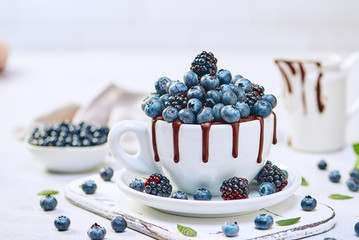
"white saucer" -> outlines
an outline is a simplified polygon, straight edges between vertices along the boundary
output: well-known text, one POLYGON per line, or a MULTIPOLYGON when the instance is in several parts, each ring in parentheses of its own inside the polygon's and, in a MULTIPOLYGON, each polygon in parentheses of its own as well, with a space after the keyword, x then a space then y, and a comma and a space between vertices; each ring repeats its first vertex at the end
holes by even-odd
POLYGON ((189 200, 184 200, 162 197, 152 195, 137 191, 129 187, 129 183, 139 176, 131 172, 126 169, 122 169, 119 174, 116 182, 120 189, 129 197, 146 205, 168 213, 185 216, 202 217, 214 217, 238 215, 238 214, 257 210, 274 205, 288 198, 294 194, 301 184, 301 177, 297 171, 281 165, 277 164, 281 169, 285 169, 288 173, 288 184, 282 191, 266 196, 260 196, 257 190, 258 186, 255 184, 250 184, 251 192, 248 199, 236 200, 231 200, 225 201, 220 196, 214 197, 209 201, 190 200, 193 196, 189 196, 189 200))

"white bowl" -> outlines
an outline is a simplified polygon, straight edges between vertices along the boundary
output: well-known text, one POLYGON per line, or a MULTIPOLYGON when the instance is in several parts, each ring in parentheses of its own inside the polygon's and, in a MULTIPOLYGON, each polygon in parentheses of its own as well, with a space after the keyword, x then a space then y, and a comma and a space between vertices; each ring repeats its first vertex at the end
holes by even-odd
POLYGON ((48 170, 56 172, 61 172, 65 173, 78 172, 90 170, 100 165, 103 161, 105 157, 108 152, 108 147, 107 143, 100 145, 96 146, 80 147, 71 147, 69 146, 65 147, 43 146, 36 146, 28 143, 27 138, 25 144, 27 148, 33 157, 41 162, 45 165, 48 170))

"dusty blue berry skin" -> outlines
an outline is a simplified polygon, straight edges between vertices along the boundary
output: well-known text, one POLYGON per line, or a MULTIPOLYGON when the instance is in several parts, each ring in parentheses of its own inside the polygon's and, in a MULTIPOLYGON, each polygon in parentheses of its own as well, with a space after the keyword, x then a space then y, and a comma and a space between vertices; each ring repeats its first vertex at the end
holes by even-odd
POLYGON ((355 192, 357 192, 359 188, 359 182, 358 182, 352 177, 350 178, 346 181, 346 185, 350 191, 355 192))
POLYGON ((237 223, 238 222, 228 221, 226 222, 222 225, 222 231, 225 235, 227 237, 233 237, 237 235, 239 231, 239 227, 237 223))
POLYGON ((215 103, 219 103, 221 100, 221 93, 220 95, 219 91, 215 90, 209 90, 206 94, 206 96, 204 97, 208 98, 213 99, 215 103))
POLYGON ((317 205, 317 203, 316 199, 312 198, 311 196, 307 195, 306 197, 302 199, 301 204, 302 209, 306 211, 310 211, 314 209, 317 205))
POLYGON ((202 103, 199 99, 195 98, 190 99, 187 103, 187 108, 195 114, 197 114, 200 110, 201 112, 202 107, 202 103))
POLYGON ((238 95, 238 101, 241 102, 245 101, 246 97, 246 95, 243 89, 239 89, 238 92, 237 97, 238 95))
POLYGON ((69 227, 71 223, 70 219, 66 216, 59 216, 55 218, 54 223, 55 227, 59 230, 57 231, 66 231, 69 227))
POLYGON ((163 94, 159 99, 162 103, 164 105, 167 100, 168 102, 168 97, 169 99, 170 95, 166 93, 167 94, 163 94))
POLYGON ((338 183, 340 181, 341 177, 340 173, 338 172, 340 171, 333 171, 329 173, 329 180, 334 183, 338 183))
POLYGON ((239 92, 239 88, 233 84, 229 83, 231 84, 228 84, 231 90, 238 96, 239 92))
POLYGON ((247 93, 253 91, 253 85, 248 79, 244 78, 241 78, 237 80, 234 84, 236 86, 241 89, 242 89, 247 93))
POLYGON ((187 194, 181 191, 175 191, 177 192, 173 192, 171 196, 171 198, 180 199, 182 199, 187 200, 188 198, 187 194))
POLYGON ((196 86, 194 86, 189 89, 187 93, 187 98, 190 99, 195 98, 201 100, 199 101, 203 101, 205 97, 205 91, 203 87, 198 85, 196 86))
POLYGON ((152 118, 154 118, 161 115, 163 110, 164 106, 160 100, 152 99, 154 100, 150 100, 145 104, 144 111, 146 115, 152 118))
POLYGON ((354 178, 359 184, 359 170, 357 169, 353 169, 350 173, 350 177, 354 178))
POLYGON ((213 115, 213 111, 212 108, 206 107, 204 108, 198 113, 197 118, 197 123, 200 124, 207 122, 209 122, 213 120, 214 119, 213 115))
POLYGON ((254 104, 253 109, 254 114, 256 115, 264 118, 270 115, 272 111, 272 107, 270 103, 266 101, 262 100, 254 104))
POLYGON ((163 119, 168 122, 172 122, 176 120, 177 118, 178 120, 178 111, 175 107, 169 106, 167 107, 163 110, 162 115, 163 119))
POLYGON ((238 97, 237 96, 232 90, 229 90, 225 92, 222 95, 221 100, 222 100, 221 102, 225 105, 235 105, 237 102, 238 97))
POLYGON ((214 121, 217 122, 222 122, 223 120, 221 116, 221 110, 224 106, 224 104, 222 103, 218 103, 214 105, 212 109, 213 109, 213 113, 214 121))
POLYGON ((227 105, 222 108, 220 112, 221 116, 221 117, 225 122, 229 123, 233 123, 239 121, 240 117, 240 113, 235 107, 231 105, 227 105))
POLYGON ((149 102, 151 100, 159 100, 160 98, 161 97, 157 94, 151 94, 151 95, 146 97, 142 102, 141 107, 144 112, 145 107, 148 101, 149 102))
POLYGON ((187 124, 192 124, 196 123, 196 118, 195 114, 190 110, 188 109, 181 109, 178 114, 179 119, 184 123, 187 124))
POLYGON ((92 225, 90 229, 88 229, 87 234, 91 240, 100 240, 104 239, 105 236, 107 232, 105 228, 101 226, 96 223, 92 225))
POLYGON ((262 99, 263 100, 264 100, 270 103, 272 107, 273 110, 275 108, 277 104, 277 100, 275 96, 271 94, 267 94, 263 96, 262 99))
POLYGON ((155 88, 157 93, 161 95, 166 93, 166 84, 170 81, 172 81, 167 77, 162 77, 158 79, 155 83, 155 88))
POLYGON ((229 70, 223 69, 219 69, 221 70, 218 70, 216 74, 220 82, 220 84, 229 84, 231 82, 232 78, 232 76, 229 70))
POLYGON ((200 81, 201 86, 207 91, 214 89, 216 89, 219 85, 219 81, 218 77, 214 75, 207 74, 203 76, 200 81))
POLYGON ((272 194, 276 192, 276 187, 273 183, 269 182, 263 182, 259 187, 259 192, 260 196, 264 196, 272 194))
POLYGON ((171 95, 177 95, 184 94, 186 93, 188 89, 186 85, 182 82, 177 82, 173 84, 169 87, 168 92, 171 95))
POLYGON ((50 211, 56 208, 57 204, 57 201, 55 197, 50 195, 46 196, 43 196, 40 200, 40 204, 41 208, 42 208, 46 211, 50 211))
POLYGON ((355 234, 356 233, 359 237, 359 222, 357 222, 354 227, 355 234))
POLYGON ((135 190, 142 192, 144 191, 144 182, 142 180, 135 178, 134 181, 132 181, 129 185, 129 187, 135 190))
POLYGON ((111 221, 111 226, 114 231, 118 233, 121 232, 123 232, 127 227, 127 222, 124 218, 120 216, 118 216, 114 217, 111 221))
POLYGON ((100 174, 101 178, 105 181, 111 181, 111 179, 113 176, 114 172, 112 168, 110 167, 106 167, 108 168, 101 169, 100 174))
POLYGON ((235 84, 236 81, 242 78, 243 78, 243 76, 238 74, 233 76, 232 77, 231 83, 234 84, 235 84))
POLYGON ((166 93, 169 93, 169 88, 174 84, 180 82, 177 80, 178 81, 171 80, 170 81, 166 83, 166 93))
POLYGON ((197 74, 191 71, 189 71, 185 73, 183 79, 187 87, 190 88, 196 85, 198 85, 199 81, 198 76, 197 74))
POLYGON ((203 200, 208 201, 212 199, 212 195, 210 191, 204 188, 199 188, 201 189, 196 190, 195 194, 193 195, 193 199, 196 200, 203 200))
POLYGON ((84 182, 81 186, 82 190, 87 194, 93 194, 95 193, 97 189, 97 185, 94 181, 90 180, 88 180, 84 182))
POLYGON ((220 85, 217 89, 217 90, 221 95, 225 92, 231 90, 232 90, 229 84, 224 84, 220 85))
POLYGON ((273 224, 273 219, 271 215, 267 214, 259 214, 254 220, 255 228, 262 230, 265 230, 270 228, 273 224))
POLYGON ((327 164, 324 160, 320 160, 317 166, 318 166, 319 169, 324 170, 327 168, 327 164))
POLYGON ((249 116, 251 112, 251 109, 250 108, 246 103, 242 102, 237 102, 235 106, 240 113, 240 116, 241 118, 245 118, 249 116))

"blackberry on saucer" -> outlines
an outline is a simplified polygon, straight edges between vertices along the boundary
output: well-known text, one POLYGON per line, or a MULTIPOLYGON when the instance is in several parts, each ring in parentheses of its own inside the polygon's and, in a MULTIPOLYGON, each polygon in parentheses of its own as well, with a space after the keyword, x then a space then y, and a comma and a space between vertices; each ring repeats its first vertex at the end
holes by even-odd
POLYGON ((167 197, 170 196, 170 195, 172 191, 172 186, 167 178, 161 174, 157 173, 155 173, 151 175, 150 176, 147 180, 144 185, 145 187, 145 192, 152 195, 167 197))
POLYGON ((190 70, 197 74, 199 79, 204 75, 207 74, 215 75, 217 71, 217 60, 214 56, 213 53, 204 51, 202 53, 198 54, 191 64, 191 66, 190 70))
POLYGON ((234 177, 224 180, 220 188, 222 195, 221 194, 222 199, 226 200, 230 200, 247 199, 250 191, 249 188, 249 184, 247 179, 245 178, 241 178, 234 176, 234 177))
POLYGON ((269 182, 273 183, 276 187, 276 192, 280 191, 285 187, 286 187, 288 183, 286 175, 280 168, 275 165, 273 165, 271 161, 267 161, 265 165, 261 170, 256 177, 256 179, 260 185, 264 182, 269 182))

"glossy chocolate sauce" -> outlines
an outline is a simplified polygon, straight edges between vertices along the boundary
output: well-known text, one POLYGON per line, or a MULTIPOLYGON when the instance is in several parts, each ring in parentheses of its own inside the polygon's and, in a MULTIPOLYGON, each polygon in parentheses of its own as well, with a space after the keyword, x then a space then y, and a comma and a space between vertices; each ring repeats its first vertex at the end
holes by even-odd
MULTIPOLYGON (((260 138, 258 154, 257 159, 257 163, 261 163, 262 159, 263 144, 264 136, 264 121, 262 117, 256 116, 250 116, 248 117, 240 120, 240 121, 230 124, 232 128, 232 154, 233 158, 237 158, 238 156, 239 131, 240 127, 240 123, 242 123, 257 120, 260 122, 260 138)), ((218 125, 224 123, 214 122, 209 122, 201 124, 202 134, 202 161, 207 164, 209 157, 209 135, 210 129, 212 125, 218 125)), ((179 131, 182 124, 181 120, 177 120, 172 123, 173 139, 174 161, 176 163, 178 163, 180 159, 179 152, 179 131)), ((158 120, 163 121, 163 119, 160 115, 152 120, 152 142, 154 154, 154 159, 157 163, 160 159, 158 154, 156 136, 156 123, 158 120)), ((277 119, 276 114, 272 111, 274 118, 273 139, 272 143, 275 144, 277 143, 277 137, 276 133, 277 119)))
POLYGON ((305 85, 306 73, 304 65, 306 63, 314 63, 317 67, 319 73, 316 86, 316 98, 317 102, 318 110, 321 114, 323 112, 325 107, 323 103, 322 104, 321 89, 321 79, 323 75, 321 63, 320 62, 312 61, 295 61, 279 60, 275 60, 275 62, 279 68, 282 75, 286 83, 289 95, 293 92, 292 85, 290 79, 288 75, 283 68, 283 66, 279 63, 283 63, 286 64, 289 68, 292 74, 295 75, 297 74, 296 70, 294 66, 296 64, 298 64, 300 70, 301 80, 301 85, 303 110, 305 115, 307 114, 307 107, 305 91, 305 85))

